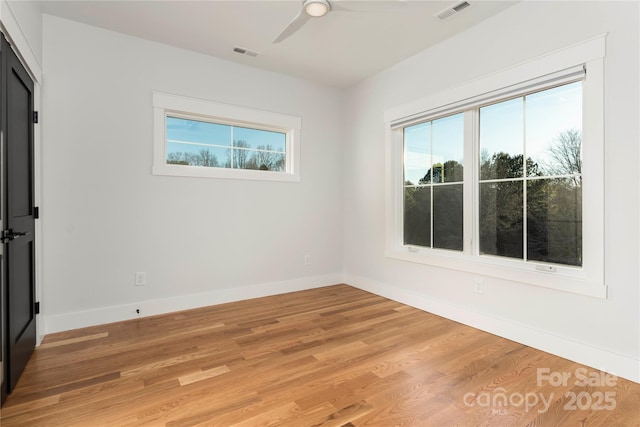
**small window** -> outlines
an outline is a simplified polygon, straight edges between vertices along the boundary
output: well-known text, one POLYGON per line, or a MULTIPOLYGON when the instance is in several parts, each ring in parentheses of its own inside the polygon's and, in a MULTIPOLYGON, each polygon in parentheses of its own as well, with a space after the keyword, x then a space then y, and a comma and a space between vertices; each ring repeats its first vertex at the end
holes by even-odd
POLYGON ((166 163, 177 165, 261 170, 282 172, 286 170, 286 133, 215 123, 199 120, 188 119, 169 115, 166 118, 166 163))
POLYGON ((154 93, 155 133, 154 174, 181 176, 290 181, 299 181, 299 136, 301 120, 296 117, 164 94, 154 93))

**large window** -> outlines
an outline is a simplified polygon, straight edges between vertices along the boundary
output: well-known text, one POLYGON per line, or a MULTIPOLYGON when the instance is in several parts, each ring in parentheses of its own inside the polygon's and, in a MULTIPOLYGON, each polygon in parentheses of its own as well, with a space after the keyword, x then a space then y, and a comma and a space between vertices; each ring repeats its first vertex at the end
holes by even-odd
POLYGON ((603 36, 422 100, 389 110, 385 114, 388 127, 387 256, 600 297, 607 296, 603 281, 603 74, 604 40, 603 36))
POLYGON ((299 181, 299 136, 301 120, 297 117, 170 95, 154 93, 155 133, 154 173, 165 175, 246 179, 292 181, 299 181))

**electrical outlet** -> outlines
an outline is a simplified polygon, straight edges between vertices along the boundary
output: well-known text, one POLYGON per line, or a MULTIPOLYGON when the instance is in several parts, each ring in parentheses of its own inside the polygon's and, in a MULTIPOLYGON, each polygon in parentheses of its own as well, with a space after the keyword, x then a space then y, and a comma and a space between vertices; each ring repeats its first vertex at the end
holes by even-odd
POLYGON ((484 287, 482 279, 474 279, 474 288, 475 292, 479 294, 483 294, 484 292, 484 287))
POLYGON ((135 275, 135 280, 134 282, 135 286, 143 286, 147 284, 146 272, 136 272, 135 275))
POLYGON ((309 255, 305 255, 304 258, 304 265, 307 266, 311 264, 311 256, 309 255))

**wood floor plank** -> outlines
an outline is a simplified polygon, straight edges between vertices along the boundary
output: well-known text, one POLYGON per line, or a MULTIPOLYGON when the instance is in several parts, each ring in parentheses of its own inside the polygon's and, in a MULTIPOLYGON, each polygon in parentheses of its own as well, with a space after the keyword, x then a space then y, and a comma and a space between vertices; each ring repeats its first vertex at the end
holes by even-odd
POLYGON ((640 384, 614 377, 616 384, 576 385, 576 371, 596 375, 596 370, 345 285, 327 287, 132 320, 49 335, 35 351, 20 381, 0 412, 0 422, 3 427, 22 426, 88 427, 235 426, 343 427, 370 426, 465 426, 533 427, 562 426, 640 427, 640 384), (572 380, 560 385, 539 379, 539 370, 556 375, 570 374, 572 380), (597 407, 598 399, 607 395, 607 408, 597 407))
POLYGON ((56 341, 51 341, 41 344, 40 348, 44 349, 62 346, 65 345, 74 344, 80 342, 86 342, 108 337, 108 332, 101 333, 90 335, 86 335, 74 338, 70 338, 62 340, 56 341))
POLYGON ((179 377, 178 380, 181 386, 188 385, 200 381, 206 380, 230 372, 229 368, 225 365, 224 365, 210 369, 204 370, 187 375, 179 377))

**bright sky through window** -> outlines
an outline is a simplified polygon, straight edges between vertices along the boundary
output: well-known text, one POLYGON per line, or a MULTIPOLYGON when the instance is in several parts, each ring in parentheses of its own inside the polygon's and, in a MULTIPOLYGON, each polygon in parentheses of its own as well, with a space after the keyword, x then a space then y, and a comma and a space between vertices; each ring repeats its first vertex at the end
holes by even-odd
POLYGON ((166 156, 167 163, 195 166, 219 167, 241 169, 283 170, 286 150, 286 137, 285 133, 194 120, 168 116, 166 120, 166 135, 167 139, 166 156))

